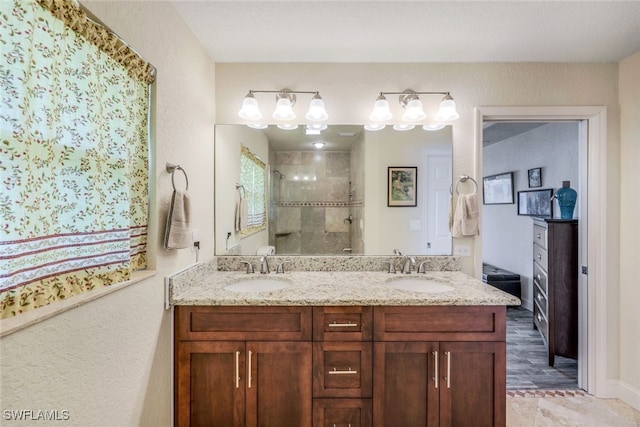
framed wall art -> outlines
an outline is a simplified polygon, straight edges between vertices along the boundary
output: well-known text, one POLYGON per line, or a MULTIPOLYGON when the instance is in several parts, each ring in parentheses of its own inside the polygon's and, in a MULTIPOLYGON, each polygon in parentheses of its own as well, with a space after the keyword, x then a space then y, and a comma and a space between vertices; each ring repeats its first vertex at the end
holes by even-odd
POLYGON ((488 176, 483 178, 483 202, 485 205, 498 204, 514 204, 513 193, 513 172, 508 172, 500 174, 488 176))
POLYGON ((549 218, 553 217, 553 206, 552 199, 554 189, 544 189, 540 190, 518 191, 518 215, 534 216, 538 217, 549 218))
POLYGON ((388 167, 388 185, 387 206, 392 207, 413 207, 417 206, 417 167, 388 167))
POLYGON ((541 168, 534 168, 528 170, 528 184, 529 188, 533 188, 542 187, 542 181, 541 168))

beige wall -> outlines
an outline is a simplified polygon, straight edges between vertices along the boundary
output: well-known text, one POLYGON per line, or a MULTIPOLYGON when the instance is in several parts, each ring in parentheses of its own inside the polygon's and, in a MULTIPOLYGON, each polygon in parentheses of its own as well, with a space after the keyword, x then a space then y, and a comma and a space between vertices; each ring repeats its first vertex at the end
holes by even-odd
MULTIPOLYGON (((195 254, 188 249, 170 252, 161 248, 166 212, 172 191, 170 175, 165 172, 165 162, 182 164, 188 174, 194 226, 198 228, 202 243, 201 260, 213 257, 213 135, 215 118, 214 89, 215 66, 196 41, 170 3, 82 1, 86 6, 158 69, 155 97, 155 151, 153 155, 151 215, 149 227, 149 266, 157 270, 156 276, 6 337, 0 341, 1 367, 1 409, 69 410, 70 421, 37 422, 37 425, 110 426, 171 426, 171 356, 172 342, 170 313, 164 310, 163 277, 195 263, 195 254)), ((7 421, 1 413, 3 426, 34 424, 7 421)))
POLYGON ((620 200, 620 339, 620 378, 622 385, 630 396, 635 396, 635 406, 640 407, 640 347, 640 334, 637 329, 640 324, 640 312, 637 307, 640 302, 640 282, 638 278, 638 243, 640 239, 640 222, 638 222, 638 213, 640 209, 640 195, 638 191, 640 184, 640 52, 620 62, 619 77, 619 98, 621 114, 620 185, 620 192, 622 196, 620 200))

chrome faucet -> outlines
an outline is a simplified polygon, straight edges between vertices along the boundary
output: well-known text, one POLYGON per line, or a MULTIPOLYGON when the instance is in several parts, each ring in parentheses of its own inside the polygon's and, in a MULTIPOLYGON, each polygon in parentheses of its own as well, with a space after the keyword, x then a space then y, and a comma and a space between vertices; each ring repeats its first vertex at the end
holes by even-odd
POLYGON ((422 261, 418 266, 417 273, 426 273, 425 264, 428 262, 426 261, 422 261))
POLYGON ((254 268, 251 262, 245 261, 241 261, 241 264, 245 264, 247 265, 246 272, 247 274, 251 274, 254 273, 254 268))
POLYGON ((259 261, 260 263, 260 273, 262 274, 266 274, 270 273, 270 271, 266 255, 262 256, 261 256, 259 261))
POLYGON ((416 263, 415 257, 405 256, 402 268, 402 273, 406 274, 410 274, 411 273, 411 269, 416 263))
POLYGON ((277 267, 276 273, 283 274, 285 273, 284 265, 292 262, 290 261, 282 261, 277 267))

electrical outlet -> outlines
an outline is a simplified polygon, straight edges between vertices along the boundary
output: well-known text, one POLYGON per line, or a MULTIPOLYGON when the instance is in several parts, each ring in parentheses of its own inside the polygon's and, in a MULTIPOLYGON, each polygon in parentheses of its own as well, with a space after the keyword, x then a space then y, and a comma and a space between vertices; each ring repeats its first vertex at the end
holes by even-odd
POLYGON ((465 245, 455 245, 454 248, 454 255, 459 256, 471 256, 471 246, 465 245))

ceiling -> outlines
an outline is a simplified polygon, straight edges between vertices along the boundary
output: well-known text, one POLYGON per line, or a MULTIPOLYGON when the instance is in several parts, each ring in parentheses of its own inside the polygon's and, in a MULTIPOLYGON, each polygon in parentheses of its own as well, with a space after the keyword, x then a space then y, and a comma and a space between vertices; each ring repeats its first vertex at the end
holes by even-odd
POLYGON ((192 1, 174 0, 175 7, 214 61, 218 63, 243 62, 374 62, 382 63, 427 62, 617 62, 640 50, 640 1, 454 1, 362 1, 358 0, 326 1, 293 0, 287 1, 222 1, 208 0, 192 1))

